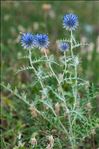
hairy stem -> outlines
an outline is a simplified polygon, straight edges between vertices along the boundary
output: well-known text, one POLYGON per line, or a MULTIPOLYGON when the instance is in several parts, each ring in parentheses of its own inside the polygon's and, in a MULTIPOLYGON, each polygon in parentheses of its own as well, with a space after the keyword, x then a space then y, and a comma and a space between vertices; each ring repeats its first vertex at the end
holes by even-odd
MULTIPOLYGON (((45 56, 48 62, 49 67, 52 73, 56 79, 58 83, 60 89, 63 96, 62 95, 63 100, 61 100, 65 103, 64 104, 66 110, 66 113, 69 113, 69 110, 66 104, 64 95, 64 91, 63 90, 60 82, 54 71, 52 67, 49 59, 46 52, 46 48, 44 51, 45 52, 45 56)), ((66 129, 62 123, 59 119, 57 115, 56 115, 60 123, 60 124, 66 133, 67 135, 68 133, 66 129)), ((55 116, 55 113, 54 114, 55 116)))
MULTIPOLYGON (((44 87, 43 83, 37 74, 37 72, 34 66, 33 65, 31 55, 31 50, 29 50, 29 56, 30 64, 34 71, 41 85, 42 89, 44 89, 44 87)), ((66 129, 56 114, 53 108, 50 108, 52 111, 54 115, 58 120, 65 133, 68 134, 66 129)), ((56 76, 51 66, 52 65, 49 65, 50 69, 51 69, 54 76, 56 76)), ((47 53, 46 55, 48 62, 49 60, 47 56, 47 53)), ((56 79, 58 80, 57 76, 56 79)), ((48 96, 47 97, 48 99, 48 96)))
MULTIPOLYGON (((74 63, 74 68, 75 80, 75 84, 73 90, 74 99, 74 103, 73 108, 77 107, 76 106, 77 96, 77 66, 75 62, 74 61, 73 45, 74 36, 73 35, 71 30, 70 43, 70 48, 72 60, 74 63)), ((73 127, 72 120, 73 122, 72 115, 70 114, 68 115, 69 125, 69 129, 70 135, 69 139, 71 144, 72 149, 75 149, 76 147, 76 142, 75 137, 73 132, 73 128, 72 125, 73 127)))
POLYGON ((37 77, 39 81, 42 88, 44 88, 44 86, 39 76, 38 75, 37 71, 33 65, 32 63, 32 59, 31 55, 32 57, 31 50, 30 48, 29 50, 29 58, 30 64, 35 73, 35 74, 37 77))
POLYGON ((63 89, 59 80, 52 67, 49 59, 47 55, 46 50, 44 50, 46 59, 47 59, 49 67, 52 73, 56 79, 58 83, 59 87, 61 91, 63 100, 61 100, 65 103, 64 104, 66 110, 66 113, 70 112, 69 111, 69 110, 66 104, 64 93, 63 89))

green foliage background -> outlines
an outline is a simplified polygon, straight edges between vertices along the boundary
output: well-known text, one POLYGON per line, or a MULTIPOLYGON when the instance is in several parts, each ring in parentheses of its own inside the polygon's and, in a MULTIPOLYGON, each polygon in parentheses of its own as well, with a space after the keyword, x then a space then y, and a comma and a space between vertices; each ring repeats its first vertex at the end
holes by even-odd
MULTIPOLYGON (((76 38, 80 41, 80 37, 85 36, 87 37, 89 42, 94 42, 95 46, 92 52, 92 59, 89 61, 87 58, 90 51, 85 51, 85 55, 81 53, 80 49, 77 49, 77 54, 78 52, 81 62, 81 74, 84 78, 89 80, 97 86, 99 85, 99 71, 98 67, 99 63, 99 53, 96 48, 96 40, 99 33, 99 24, 98 20, 99 12, 99 1, 52 1, 54 2, 48 1, 23 1, 25 2, 19 1, 2 1, 1 8, 1 48, 2 52, 1 75, 1 79, 3 82, 10 83, 13 87, 18 86, 20 90, 20 92, 24 90, 27 92, 29 91, 25 88, 28 87, 30 82, 30 78, 29 74, 24 72, 19 74, 16 74, 17 69, 25 63, 28 62, 20 60, 19 61, 18 56, 23 54, 24 51, 18 41, 19 32, 23 31, 27 31, 35 33, 39 32, 40 33, 48 33, 51 43, 50 49, 52 53, 56 54, 58 58, 60 53, 56 50, 55 40, 58 39, 64 38, 66 34, 62 27, 62 18, 64 14, 72 11, 78 15, 79 19, 79 28, 76 34, 76 38), (52 9, 51 10, 52 14, 48 15, 46 20, 46 12, 41 8, 45 3, 51 4, 52 9), (85 27, 88 25, 91 26, 91 30, 89 30, 85 27)), ((3 90, 1 95, 2 99, 1 120, 1 127, 3 131, 2 136, 2 143, 1 148, 10 149, 16 144, 17 140, 17 136, 18 132, 23 130, 23 135, 26 135, 25 141, 28 141, 31 134, 31 132, 36 132, 40 128, 42 137, 44 128, 49 126, 43 122, 41 127, 38 122, 43 120, 37 119, 33 120, 30 116, 29 110, 18 98, 14 97, 10 93, 3 90), (34 127, 29 128, 27 124, 32 124, 30 125, 34 127), (21 110, 20 108, 21 105, 21 110)), ((35 90, 29 93, 29 98, 31 98, 33 92, 37 92, 36 88, 35 90)), ((38 56, 39 52, 33 51, 34 56, 38 56)), ((98 98, 94 104, 99 104, 98 98)), ((48 129, 49 131, 52 129, 50 125, 48 129)), ((59 142, 58 137, 56 141, 59 142)), ((57 143, 56 147, 60 145, 57 143)), ((49 132, 46 133, 49 134, 49 132)), ((97 108, 98 110, 98 105, 97 108)))

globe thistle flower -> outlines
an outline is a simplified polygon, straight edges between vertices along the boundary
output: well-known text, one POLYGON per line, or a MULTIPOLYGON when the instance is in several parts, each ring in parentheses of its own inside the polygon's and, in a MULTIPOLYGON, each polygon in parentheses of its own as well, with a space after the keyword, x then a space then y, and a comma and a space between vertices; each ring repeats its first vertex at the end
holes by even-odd
POLYGON ((57 44, 59 50, 63 52, 68 51, 69 47, 69 44, 67 42, 63 41, 58 41, 57 44))
POLYGON ((31 49, 35 46, 36 42, 36 40, 35 35, 34 35, 31 33, 24 33, 21 35, 21 39, 20 40, 22 45, 24 49, 31 49))
POLYGON ((48 48, 49 42, 48 36, 45 34, 37 34, 36 37, 36 46, 40 49, 44 48, 48 48))
POLYGON ((63 26, 65 29, 70 31, 71 30, 75 30, 77 28, 78 24, 78 18, 75 14, 71 13, 64 15, 63 20, 63 26))

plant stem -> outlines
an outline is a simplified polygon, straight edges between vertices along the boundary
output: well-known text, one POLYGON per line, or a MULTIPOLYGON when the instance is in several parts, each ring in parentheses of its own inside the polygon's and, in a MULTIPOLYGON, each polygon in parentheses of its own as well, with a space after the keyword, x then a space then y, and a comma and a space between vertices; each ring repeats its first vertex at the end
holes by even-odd
MULTIPOLYGON (((34 71, 41 85, 42 89, 44 89, 44 86, 40 78, 39 77, 35 68, 33 65, 31 55, 31 50, 29 48, 29 56, 30 64, 34 71)), ((52 111, 54 115, 58 120, 60 124, 64 131, 65 131, 66 135, 68 134, 66 129, 56 114, 53 108, 50 108, 52 111)), ((57 82, 58 80, 58 79, 52 68, 50 63, 49 62, 49 66, 54 76, 56 76, 57 82)), ((45 54, 48 61, 49 61, 49 60, 46 53, 45 54)), ((37 112, 41 113, 38 111, 37 111, 37 112)), ((59 81, 59 83, 60 83, 60 82, 59 81)), ((48 99, 48 96, 47 97, 48 99)))
MULTIPOLYGON (((4 85, 2 83, 2 86, 6 89, 10 91, 8 92, 10 92, 14 95, 21 100, 27 105, 30 107, 31 105, 28 101, 24 100, 19 94, 16 94, 15 91, 14 93, 12 89, 8 88, 4 85)), ((40 115, 47 121, 52 125, 50 121, 40 112, 37 108, 34 109, 38 112, 36 113, 40 113, 38 114, 40 115)))
POLYGON ((39 81, 42 88, 43 90, 44 86, 40 78, 37 73, 37 71, 33 65, 32 61, 32 57, 30 56, 32 56, 31 51, 31 49, 29 49, 29 58, 30 64, 36 75, 39 81))
MULTIPOLYGON (((75 79, 75 83, 73 93, 75 101, 74 102, 73 108, 77 107, 76 106, 77 96, 77 66, 75 62, 74 61, 73 45, 73 40, 75 40, 72 33, 72 29, 71 31, 70 40, 70 47, 72 60, 74 63, 75 79)), ((70 113, 68 116, 69 122, 70 136, 71 137, 69 137, 72 149, 76 149, 76 144, 75 137, 73 133, 73 130, 72 125, 73 127, 72 120, 73 122, 72 117, 72 116, 70 113)))
POLYGON ((71 45, 71 54, 74 65, 74 71, 75 77, 74 75, 75 79, 75 84, 73 88, 73 93, 75 101, 74 102, 74 108, 73 106, 74 110, 76 108, 77 100, 77 66, 76 62, 73 61, 75 61, 73 51, 74 46, 75 48, 75 44, 73 47, 73 40, 76 44, 75 36, 74 38, 73 34, 71 30, 71 35, 70 39, 71 43, 70 41, 71 45))
POLYGON ((70 34, 71 32, 70 40, 70 44, 71 56, 73 60, 74 57, 73 51, 73 47, 72 36, 72 29, 71 31, 70 34))
MULTIPOLYGON (((52 67, 49 59, 46 52, 46 48, 44 51, 45 52, 45 56, 47 60, 49 67, 52 73, 56 79, 60 88, 61 92, 63 96, 63 100, 61 100, 65 103, 64 104, 66 110, 66 113, 69 113, 69 110, 66 104, 64 95, 64 91, 63 90, 60 82, 54 71, 52 67)), ((66 133, 67 135, 68 133, 66 129, 56 114, 55 112, 54 114, 58 119, 60 123, 60 124, 66 133)))
POLYGON ((44 51, 45 52, 45 56, 48 62, 49 67, 52 73, 56 79, 58 83, 59 87, 61 91, 63 100, 61 100, 65 103, 64 104, 66 110, 66 114, 67 113, 69 112, 69 110, 66 104, 65 100, 64 93, 63 89, 59 80, 52 67, 49 59, 46 52, 46 48, 44 51))
MULTIPOLYGON (((64 69, 63 77, 64 77, 64 74, 66 74, 66 67, 67 67, 67 62, 66 62, 66 52, 64 52, 64 59, 65 59, 65 69, 64 69)), ((67 78, 65 78, 67 80, 67 78)), ((65 81, 63 80, 63 81, 65 81)), ((63 78, 64 79, 64 78, 63 78)))
POLYGON ((60 82, 57 77, 55 73, 56 72, 54 72, 49 59, 46 52, 46 49, 44 49, 45 56, 47 60, 49 67, 53 75, 56 79, 59 84, 60 84, 60 82))

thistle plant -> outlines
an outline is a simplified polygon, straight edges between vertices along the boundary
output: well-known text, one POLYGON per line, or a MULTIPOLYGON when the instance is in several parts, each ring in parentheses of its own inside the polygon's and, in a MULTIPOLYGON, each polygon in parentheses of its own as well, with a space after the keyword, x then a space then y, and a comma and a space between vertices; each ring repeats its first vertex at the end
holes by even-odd
MULTIPOLYGON (((76 49, 81 47, 79 46, 84 46, 88 44, 77 43, 74 33, 79 25, 78 17, 75 14, 72 13, 64 15, 63 20, 63 27, 66 31, 70 33, 69 39, 60 40, 56 40, 57 48, 60 53, 60 57, 48 53, 47 51, 50 44, 49 40, 48 35, 44 34, 40 34, 24 33, 21 34, 20 42, 22 46, 26 52, 26 56, 21 57, 27 59, 29 63, 29 66, 23 66, 16 72, 19 73, 22 71, 30 71, 34 78, 31 83, 31 89, 37 87, 37 93, 33 94, 33 99, 27 99, 26 93, 19 94, 18 89, 13 90, 8 84, 8 86, 2 85, 6 88, 25 103, 29 109, 31 114, 33 118, 38 116, 42 117, 43 121, 46 121, 46 123, 51 125, 56 130, 58 134, 61 133, 63 137, 62 138, 60 134, 60 140, 63 140, 64 143, 60 145, 59 149, 61 148, 63 149, 67 148, 73 149, 77 149, 81 145, 85 138, 91 136, 94 130, 98 127, 99 121, 96 114, 93 111, 92 102, 96 97, 96 93, 94 90, 94 85, 92 85, 87 81, 81 78, 79 73, 80 65, 79 56, 74 54, 76 49), (33 51, 36 50, 40 51, 43 50, 43 54, 39 54, 38 58, 33 58, 33 51)), ((55 144, 56 136, 50 133, 52 140, 47 144, 42 147, 51 149, 55 148, 55 144)), ((37 142, 35 143, 37 147, 37 142)), ((33 147, 35 148, 35 144, 33 147)), ((29 138, 32 140, 34 139, 29 138)))

